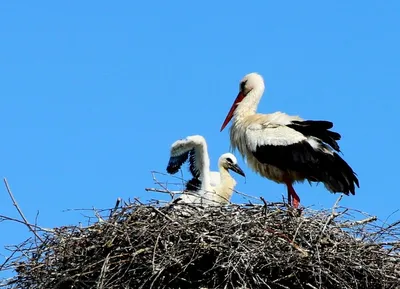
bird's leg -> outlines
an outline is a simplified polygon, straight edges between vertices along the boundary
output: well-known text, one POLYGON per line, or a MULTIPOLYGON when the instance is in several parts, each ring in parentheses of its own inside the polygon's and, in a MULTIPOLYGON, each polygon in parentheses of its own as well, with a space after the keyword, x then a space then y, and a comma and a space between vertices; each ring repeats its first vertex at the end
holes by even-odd
POLYGON ((288 193, 288 202, 291 206, 292 204, 294 208, 298 208, 300 203, 300 199, 296 192, 295 191, 293 187, 291 182, 286 182, 288 193), (292 202, 292 196, 293 198, 293 205, 292 202))
POLYGON ((292 203, 292 196, 289 190, 289 186, 287 186, 288 198, 287 196, 288 202, 288 203, 291 207, 292 203))
POLYGON ((295 191, 291 183, 288 188, 288 189, 291 194, 293 198, 293 206, 294 208, 298 208, 300 204, 300 199, 296 192, 295 191))

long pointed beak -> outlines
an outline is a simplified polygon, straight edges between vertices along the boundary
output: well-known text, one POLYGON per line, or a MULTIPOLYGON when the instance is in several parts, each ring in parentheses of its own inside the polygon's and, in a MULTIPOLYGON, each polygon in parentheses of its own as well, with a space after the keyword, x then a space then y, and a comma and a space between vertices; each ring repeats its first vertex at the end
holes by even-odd
POLYGON ((245 96, 242 91, 240 91, 237 96, 233 104, 230 109, 230 110, 225 119, 221 127, 220 132, 222 132, 222 131, 230 121, 231 120, 236 109, 238 104, 242 101, 245 96))
POLYGON ((233 165, 230 165, 230 169, 238 174, 243 176, 244 177, 245 177, 245 173, 243 171, 239 166, 240 165, 235 164, 231 164, 233 165))

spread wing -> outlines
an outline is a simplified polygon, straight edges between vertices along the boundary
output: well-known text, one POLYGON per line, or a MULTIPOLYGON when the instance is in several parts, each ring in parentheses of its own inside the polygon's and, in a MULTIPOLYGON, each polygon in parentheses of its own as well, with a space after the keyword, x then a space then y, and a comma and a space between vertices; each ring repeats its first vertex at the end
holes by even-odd
POLYGON ((199 178, 204 165, 202 161, 203 158, 208 158, 208 154, 205 139, 201 136, 190 136, 185 139, 179 140, 172 144, 170 154, 170 158, 167 167, 167 172, 171 174, 175 174, 188 159, 189 161, 189 169, 191 173, 194 178, 199 178))
POLYGON ((182 165, 187 161, 189 162, 189 170, 192 175, 192 179, 186 183, 186 191, 198 191, 202 186, 202 176, 209 173, 209 158, 207 149, 207 145, 204 137, 198 135, 194 135, 181 140, 176 141, 172 144, 170 154, 170 158, 167 167, 167 172, 171 174, 178 172, 182 165))

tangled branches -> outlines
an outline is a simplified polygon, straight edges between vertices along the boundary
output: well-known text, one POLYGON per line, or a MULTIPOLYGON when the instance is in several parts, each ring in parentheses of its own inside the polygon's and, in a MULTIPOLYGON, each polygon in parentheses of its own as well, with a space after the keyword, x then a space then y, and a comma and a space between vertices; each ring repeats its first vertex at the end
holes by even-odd
POLYGON ((13 269, 17 272, 15 277, 7 281, 5 288, 305 288, 399 288, 400 272, 400 222, 390 225, 377 225, 376 218, 367 216, 359 217, 358 213, 338 206, 329 211, 314 211, 306 209, 301 215, 279 203, 266 203, 259 205, 236 205, 203 208, 196 206, 177 204, 160 205, 156 203, 143 204, 136 202, 113 210, 100 212, 99 220, 86 227, 61 227, 41 234, 42 242, 27 241, 16 248, 14 254, 1 269, 13 269))

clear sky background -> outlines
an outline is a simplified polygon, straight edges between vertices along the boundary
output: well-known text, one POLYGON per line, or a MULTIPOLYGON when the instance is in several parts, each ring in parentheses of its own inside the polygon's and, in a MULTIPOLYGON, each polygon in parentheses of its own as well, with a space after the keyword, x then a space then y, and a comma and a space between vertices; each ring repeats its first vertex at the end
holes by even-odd
MULTIPOLYGON (((137 197, 144 201, 168 196, 144 192, 145 187, 154 187, 150 170, 165 172, 170 146, 175 140, 199 133, 207 138, 213 171, 220 155, 229 150, 228 128, 220 134, 219 129, 237 93, 240 79, 247 73, 258 72, 264 76, 267 90, 259 106, 259 112, 282 111, 309 119, 326 119, 334 122, 336 131, 342 134, 341 147, 345 158, 358 174, 361 187, 354 196, 344 198, 340 204, 378 215, 382 220, 400 208, 398 183, 400 158, 398 153, 400 93, 400 2, 396 1, 259 1, 29 1, 22 2, 4 1, 0 3, 0 115, 1 141, 0 176, 7 177, 16 198, 31 223, 39 210, 38 224, 48 227, 76 224, 86 219, 78 212, 64 212, 67 208, 112 208, 117 197, 125 199, 137 197)), ((239 191, 264 198, 269 201, 279 201, 286 192, 286 188, 258 176, 247 167, 241 157, 236 154, 248 178, 236 177, 239 191)), ((307 183, 295 185, 304 206, 330 208, 339 196, 330 194, 322 185, 311 187, 307 183)), ((18 243, 31 235, 22 224, 0 223, 0 246, 18 243)), ((0 185, 0 214, 19 217, 5 190, 0 185)), ((242 202, 242 198, 234 195, 233 202, 242 202)), ((172 177, 159 179, 175 181, 172 177)), ((2 247, 0 253, 8 255, 2 247)))

